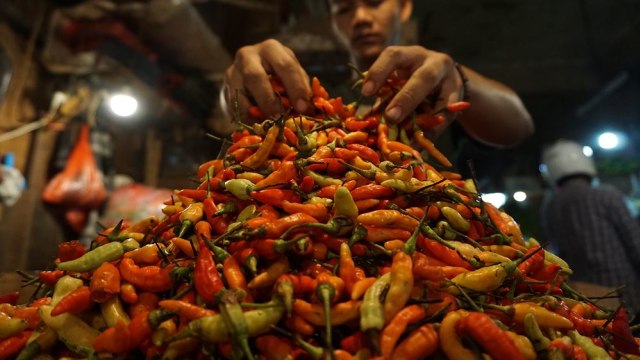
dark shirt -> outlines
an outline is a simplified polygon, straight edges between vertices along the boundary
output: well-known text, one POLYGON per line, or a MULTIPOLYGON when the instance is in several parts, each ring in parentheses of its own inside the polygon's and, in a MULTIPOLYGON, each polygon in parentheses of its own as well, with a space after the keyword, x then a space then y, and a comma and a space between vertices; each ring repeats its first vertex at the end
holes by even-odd
POLYGON ((557 250, 559 256, 568 262, 574 272, 570 279, 612 287, 625 286, 622 291, 624 303, 632 314, 640 311, 640 226, 632 217, 621 192, 612 187, 593 187, 588 183, 579 179, 571 179, 559 189, 544 209, 542 215, 546 236, 557 250))

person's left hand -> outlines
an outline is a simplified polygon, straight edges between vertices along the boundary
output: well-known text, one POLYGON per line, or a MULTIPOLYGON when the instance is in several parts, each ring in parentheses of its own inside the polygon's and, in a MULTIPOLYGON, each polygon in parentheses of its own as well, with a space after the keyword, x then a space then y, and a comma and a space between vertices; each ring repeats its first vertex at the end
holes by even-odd
POLYGON ((450 56, 418 46, 390 46, 383 51, 367 72, 362 89, 362 94, 366 96, 375 95, 388 78, 394 73, 401 79, 407 79, 406 83, 402 88, 390 101, 384 111, 387 120, 392 123, 400 123, 430 95, 434 94, 438 98, 433 109, 440 109, 451 103, 462 100, 463 92, 463 80, 455 68, 455 63, 450 56))

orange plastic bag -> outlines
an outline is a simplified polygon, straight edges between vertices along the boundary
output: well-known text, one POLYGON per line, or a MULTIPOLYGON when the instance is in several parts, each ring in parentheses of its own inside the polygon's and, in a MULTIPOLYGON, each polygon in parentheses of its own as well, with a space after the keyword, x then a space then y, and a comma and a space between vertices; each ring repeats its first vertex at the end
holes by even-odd
POLYGON ((70 154, 64 169, 50 180, 45 188, 42 196, 44 201, 50 203, 77 209, 94 209, 99 207, 106 199, 106 192, 102 174, 98 168, 89 142, 89 126, 85 123, 81 129, 76 143, 70 154))

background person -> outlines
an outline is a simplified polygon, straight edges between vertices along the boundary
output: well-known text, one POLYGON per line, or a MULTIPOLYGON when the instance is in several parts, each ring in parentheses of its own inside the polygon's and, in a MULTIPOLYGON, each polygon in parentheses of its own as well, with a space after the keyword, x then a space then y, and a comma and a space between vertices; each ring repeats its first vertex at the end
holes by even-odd
POLYGON ((582 146, 576 142, 560 139, 542 153, 543 174, 553 188, 553 194, 550 200, 543 206, 541 216, 544 234, 559 255, 570 264, 574 273, 570 279, 610 287, 624 286, 621 292, 623 304, 628 307, 630 314, 637 314, 640 309, 640 225, 633 219, 622 193, 614 187, 605 185, 599 186, 594 185, 597 175, 593 160, 582 153, 582 146))

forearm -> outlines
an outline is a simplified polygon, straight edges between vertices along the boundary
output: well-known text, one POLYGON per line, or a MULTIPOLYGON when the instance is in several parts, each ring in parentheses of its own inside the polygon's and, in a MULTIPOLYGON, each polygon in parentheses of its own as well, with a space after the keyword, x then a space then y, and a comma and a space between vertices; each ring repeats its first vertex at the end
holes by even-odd
POLYGON ((531 117, 517 94, 510 88, 494 80, 485 77, 468 68, 464 67, 464 72, 468 79, 468 84, 471 106, 458 118, 459 122, 472 137, 486 144, 499 147, 511 147, 518 144, 534 132, 534 126, 531 117))

